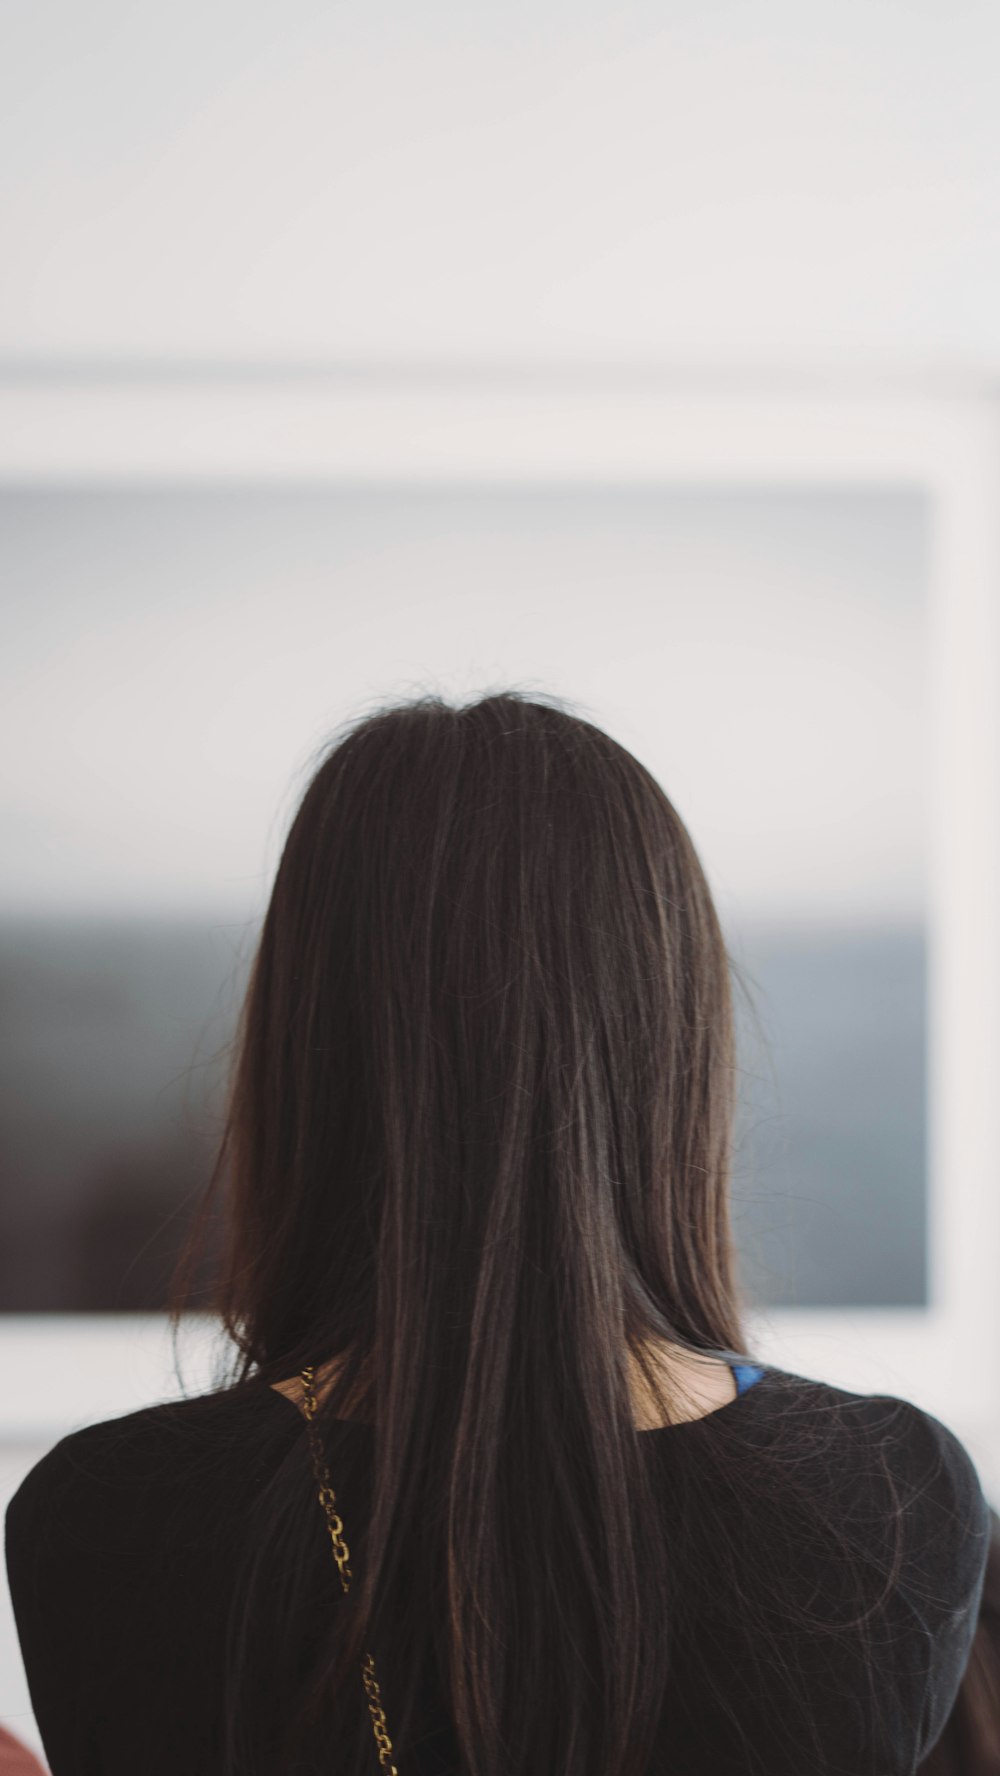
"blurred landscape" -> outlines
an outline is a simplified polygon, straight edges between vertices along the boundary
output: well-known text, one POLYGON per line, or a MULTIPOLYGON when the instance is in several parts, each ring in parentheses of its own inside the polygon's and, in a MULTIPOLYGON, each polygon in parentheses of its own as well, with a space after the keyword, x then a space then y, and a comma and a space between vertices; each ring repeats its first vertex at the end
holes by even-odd
MULTIPOLYGON (((212 1163, 221 1128, 221 1095, 229 1043, 256 935, 253 924, 218 919, 0 919, 0 1312, 156 1311, 162 1309, 172 1264, 212 1163)), ((753 1016, 736 988, 741 1074, 733 1191, 735 1227, 747 1286, 762 1306, 919 1306, 925 1302, 925 967, 923 931, 902 926, 844 930, 744 926, 732 953, 753 995, 753 1016)))

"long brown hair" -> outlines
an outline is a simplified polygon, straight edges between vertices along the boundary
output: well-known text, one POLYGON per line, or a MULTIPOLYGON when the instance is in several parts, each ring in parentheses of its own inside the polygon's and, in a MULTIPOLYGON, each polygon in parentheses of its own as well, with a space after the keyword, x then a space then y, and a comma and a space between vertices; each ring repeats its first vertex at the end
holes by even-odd
MULTIPOLYGON (((297 1770, 305 1723, 339 1720, 327 1767, 349 1776, 373 1769, 373 1747, 357 1667, 373 1648, 402 1776, 425 1648, 446 1695, 464 1767, 480 1776, 633 1776, 647 1767, 660 1715, 675 1623, 674 1548, 631 1402, 629 1352, 670 1423, 682 1413, 645 1354, 650 1340, 735 1359, 747 1357, 728 1193, 735 1075, 730 959, 705 876, 684 822, 647 768, 604 731, 554 698, 507 690, 456 708, 431 694, 356 717, 323 752, 289 830, 259 941, 239 1031, 225 1136, 210 1194, 224 1180, 224 1254, 212 1303, 237 1353, 230 1386, 281 1381, 336 1354, 346 1359, 315 1420, 327 1446, 359 1389, 372 1421, 372 1463, 346 1522, 354 1570, 350 1596, 330 1607, 308 1672, 288 1652, 323 1528, 305 1454, 298 1442, 263 1488, 231 1631, 225 1758, 227 1776, 297 1770), (287 1685, 282 1739, 263 1751, 253 1713, 264 1687, 287 1685), (267 1610, 267 1662, 251 1648, 267 1610)), ((187 1305, 181 1264, 173 1318, 187 1305)))

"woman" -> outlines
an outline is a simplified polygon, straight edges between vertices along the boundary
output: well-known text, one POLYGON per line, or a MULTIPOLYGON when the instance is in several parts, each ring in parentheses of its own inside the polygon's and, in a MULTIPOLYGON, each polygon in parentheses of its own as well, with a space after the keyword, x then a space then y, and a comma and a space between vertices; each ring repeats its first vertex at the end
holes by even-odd
POLYGON ((209 1304, 231 1342, 212 1391, 74 1431, 30 1471, 7 1512, 8 1570, 31 1696, 55 1776, 309 1776, 313 1773, 508 1776, 896 1776, 913 1770, 939 1737, 956 1697, 976 1623, 988 1538, 987 1506, 967 1451, 940 1422, 902 1399, 860 1395, 750 1360, 730 1234, 728 1186, 735 1075, 729 960, 703 872, 684 825, 651 774, 617 742, 555 700, 508 692, 457 709, 432 696, 381 710, 345 728, 309 783, 283 851, 245 1002, 221 1158, 174 1292, 174 1328, 223 1181, 222 1262, 209 1304))

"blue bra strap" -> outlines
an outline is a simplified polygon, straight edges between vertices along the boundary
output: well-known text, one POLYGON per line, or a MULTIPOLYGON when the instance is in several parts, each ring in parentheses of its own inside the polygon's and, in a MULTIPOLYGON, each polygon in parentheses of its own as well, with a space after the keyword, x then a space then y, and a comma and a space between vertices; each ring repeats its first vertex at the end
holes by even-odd
POLYGON ((740 1363, 730 1365, 736 1380, 738 1394, 742 1394, 763 1376, 764 1371, 761 1366, 750 1363, 740 1363))

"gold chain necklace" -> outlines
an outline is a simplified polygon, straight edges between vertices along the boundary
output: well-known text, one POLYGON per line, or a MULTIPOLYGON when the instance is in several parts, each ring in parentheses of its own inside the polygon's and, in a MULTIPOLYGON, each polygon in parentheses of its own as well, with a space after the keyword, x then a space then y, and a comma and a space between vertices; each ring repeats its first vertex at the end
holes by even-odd
MULTIPOLYGON (((319 1490, 319 1500, 324 1511, 343 1590, 347 1593, 352 1575, 349 1566, 349 1550, 343 1534, 343 1523, 336 1507, 336 1498, 314 1420, 316 1401, 313 1389, 316 1368, 308 1366, 299 1373, 303 1389, 302 1409, 306 1420, 306 1428, 319 1490)), ((369 1651, 362 1663, 362 1677, 368 1702, 380 1768, 390 1776, 398 1776, 397 1766, 392 1762, 392 1745, 376 1676, 373 1656, 369 1651)))

